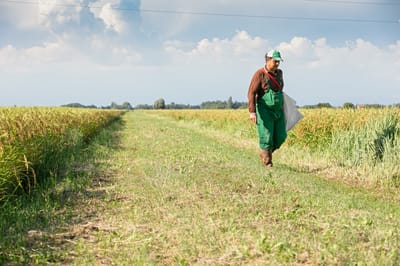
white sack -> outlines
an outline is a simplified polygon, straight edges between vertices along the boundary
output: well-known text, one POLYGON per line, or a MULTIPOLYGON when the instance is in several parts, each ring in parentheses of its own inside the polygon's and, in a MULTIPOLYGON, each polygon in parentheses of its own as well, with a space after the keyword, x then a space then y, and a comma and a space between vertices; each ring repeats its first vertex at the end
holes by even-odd
POLYGON ((286 121, 286 130, 287 132, 291 129, 297 124, 299 120, 303 118, 303 116, 297 109, 295 100, 293 99, 285 93, 283 91, 284 103, 284 113, 286 121))

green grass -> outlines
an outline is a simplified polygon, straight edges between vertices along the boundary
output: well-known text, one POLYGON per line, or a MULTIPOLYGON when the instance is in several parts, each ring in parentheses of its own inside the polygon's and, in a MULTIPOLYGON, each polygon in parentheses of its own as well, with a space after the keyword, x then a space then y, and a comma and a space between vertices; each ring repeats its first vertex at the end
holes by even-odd
POLYGON ((400 159, 400 118, 389 112, 386 115, 375 121, 371 121, 359 129, 352 129, 342 132, 334 134, 332 143, 327 150, 328 157, 336 161, 336 164, 350 168, 357 169, 362 173, 363 179, 363 183, 383 187, 391 187, 397 189, 400 185, 400 169, 399 165, 400 159))
POLYGON ((91 140, 100 130, 119 118, 123 112, 115 110, 76 109, 55 107, 51 108, 39 107, 13 107, 9 108, 0 108, 0 204, 21 193, 30 193, 37 183, 47 182, 46 178, 50 175, 58 175, 59 170, 64 167, 63 162, 68 160, 69 156, 91 140))
POLYGON ((127 127, 122 140, 123 149, 117 152, 112 160, 114 165, 110 170, 113 174, 117 185, 113 188, 99 223, 104 226, 112 224, 113 230, 101 230, 95 234, 94 241, 78 240, 75 264, 89 264, 103 261, 126 265, 135 264, 259 264, 335 264, 396 264, 399 259, 399 225, 400 207, 394 202, 374 197, 366 191, 353 189, 318 177, 293 171, 278 161, 273 171, 268 171, 261 166, 257 154, 252 146, 238 148, 240 142, 230 139, 229 135, 201 130, 186 123, 178 123, 168 119, 136 112, 127 116, 127 127))
MULTIPOLYGON (((307 173, 303 173, 285 164, 283 151, 276 157, 274 168, 270 170, 263 168, 258 158, 257 143, 235 137, 222 131, 205 129, 188 122, 178 122, 166 117, 135 111, 124 115, 126 124, 121 134, 118 149, 102 146, 104 159, 96 164, 99 168, 91 178, 103 176, 111 183, 103 182, 101 186, 88 182, 75 189, 62 189, 63 193, 54 195, 56 201, 65 193, 69 199, 74 199, 69 208, 54 207, 52 226, 34 228, 36 237, 30 237, 34 249, 26 243, 15 243, 16 248, 28 250, 25 254, 25 261, 32 262, 36 258, 41 263, 48 261, 55 264, 88 265, 253 265, 333 264, 395 265, 400 263, 399 244, 400 207, 395 199, 386 198, 378 192, 354 188, 307 173), (94 196, 84 195, 88 192, 101 194, 94 196), (61 216, 55 215, 57 211, 65 211, 61 216)), ((21 231, 21 238, 27 237, 29 228, 21 231)), ((7 259, 12 260, 12 252, 9 248, 7 259)))
POLYGON ((33 188, 29 194, 14 195, 0 205, 0 265, 40 265, 50 263, 62 263, 68 261, 69 256, 64 250, 71 243, 71 239, 83 235, 80 224, 97 211, 92 208, 92 203, 101 200, 104 196, 104 187, 107 183, 107 179, 102 174, 102 169, 107 166, 106 156, 117 147, 118 137, 114 135, 121 126, 121 120, 106 129, 101 130, 90 145, 80 145, 81 150, 71 150, 62 157, 57 157, 60 167, 58 173, 50 176, 33 188))

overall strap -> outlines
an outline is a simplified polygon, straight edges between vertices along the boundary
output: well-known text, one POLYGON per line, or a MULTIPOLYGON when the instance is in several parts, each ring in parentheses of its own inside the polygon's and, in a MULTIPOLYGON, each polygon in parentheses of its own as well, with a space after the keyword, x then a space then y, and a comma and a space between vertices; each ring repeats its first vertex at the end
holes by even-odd
POLYGON ((277 81, 265 68, 265 66, 263 69, 266 75, 268 75, 268 76, 274 83, 279 89, 280 90, 282 90, 282 87, 277 81))

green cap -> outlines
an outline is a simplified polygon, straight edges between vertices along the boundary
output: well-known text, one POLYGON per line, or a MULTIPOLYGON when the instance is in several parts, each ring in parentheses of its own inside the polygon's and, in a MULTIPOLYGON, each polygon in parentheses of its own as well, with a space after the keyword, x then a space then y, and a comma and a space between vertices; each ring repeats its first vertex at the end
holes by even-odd
POLYGON ((270 57, 277 61, 283 61, 283 60, 279 51, 277 50, 273 50, 269 51, 266 55, 266 57, 270 57))

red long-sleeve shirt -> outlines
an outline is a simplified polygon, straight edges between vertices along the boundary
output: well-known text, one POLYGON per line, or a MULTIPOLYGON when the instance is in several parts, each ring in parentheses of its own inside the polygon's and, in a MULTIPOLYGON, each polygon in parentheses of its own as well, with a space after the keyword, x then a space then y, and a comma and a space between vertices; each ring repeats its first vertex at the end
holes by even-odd
MULTIPOLYGON (((267 74, 265 72, 265 68, 261 68, 256 71, 251 80, 248 91, 248 108, 249 112, 254 113, 256 112, 256 103, 257 99, 263 96, 268 89, 271 89, 275 91, 280 90, 275 83, 271 81, 267 74)), ((276 73, 269 72, 278 82, 283 88, 283 73, 281 69, 277 69, 276 73)))

